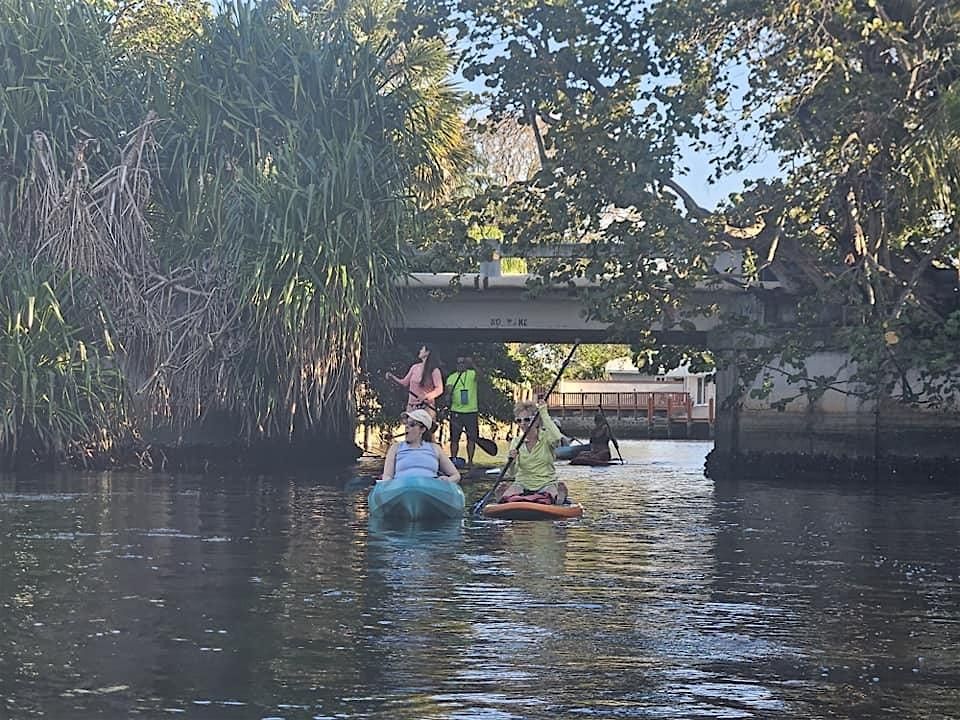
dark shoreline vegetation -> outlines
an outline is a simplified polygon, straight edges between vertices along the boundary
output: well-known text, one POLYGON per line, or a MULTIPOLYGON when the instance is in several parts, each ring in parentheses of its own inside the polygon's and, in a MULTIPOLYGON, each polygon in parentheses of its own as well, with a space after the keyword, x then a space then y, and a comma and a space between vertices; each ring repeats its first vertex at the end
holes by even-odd
POLYGON ((408 269, 402 238, 417 208, 438 195, 446 175, 471 157, 461 139, 446 50, 436 40, 397 39, 389 28, 397 7, 372 15, 359 6, 304 12, 277 3, 228 5, 214 18, 203 1, 111 10, 82 0, 3 0, 0 4, 0 208, 5 221, 0 229, 0 299, 6 327, 0 330, 0 395, 5 413, 0 430, 0 466, 67 461, 102 466, 160 454, 154 435, 177 437, 161 454, 188 456, 214 418, 228 436, 209 447, 211 457, 256 458, 264 447, 314 447, 316 457, 349 455, 353 440, 361 349, 384 334, 384 322, 398 307, 391 280, 408 269))
MULTIPOLYGON (((383 428, 396 418, 402 399, 381 381, 384 369, 404 370, 415 354, 394 344, 388 329, 403 310, 394 280, 414 270, 472 271, 508 243, 534 276, 528 291, 590 279, 596 284, 584 298, 592 318, 611 324, 640 365, 716 370, 726 378, 717 413, 734 418, 746 404, 765 413, 819 407, 841 396, 855 415, 880 402, 956 419, 960 402, 960 16, 948 2, 838 3, 831 1, 722 3, 681 0, 513 4, 495 0, 245 2, 210 5, 204 0, 0 0, 0 468, 62 463, 78 466, 208 467, 218 463, 349 457, 358 419, 383 428), (657 347, 648 327, 682 329, 716 309, 689 300, 703 286, 737 288, 749 302, 717 332, 723 347, 657 347), (780 161, 775 177, 738 184, 719 208, 702 207, 682 182, 729 182, 766 153, 780 161), (708 159, 707 177, 688 178, 684 146, 708 159), (577 253, 540 253, 538 246, 573 243, 577 253), (836 353, 844 360, 825 370, 816 353, 836 353), (477 96, 454 85, 453 76, 476 84, 477 96)), ((491 418, 509 419, 507 384, 522 378, 502 345, 486 351, 491 418)))

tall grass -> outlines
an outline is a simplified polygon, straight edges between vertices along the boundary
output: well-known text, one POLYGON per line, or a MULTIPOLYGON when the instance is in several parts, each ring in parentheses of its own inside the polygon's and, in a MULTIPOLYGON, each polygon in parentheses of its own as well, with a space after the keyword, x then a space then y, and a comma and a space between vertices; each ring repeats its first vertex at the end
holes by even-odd
POLYGON ((113 359, 129 387, 126 396, 137 426, 188 430, 205 415, 216 411, 243 441, 312 439, 337 443, 353 439, 355 380, 367 334, 382 336, 398 304, 391 278, 406 271, 403 233, 417 210, 442 196, 446 179, 467 163, 469 155, 457 114, 457 96, 443 78, 449 61, 442 47, 412 38, 399 40, 390 28, 399 4, 347 1, 304 12, 282 3, 229 5, 174 50, 138 56, 129 36, 115 39, 116 26, 91 3, 68 0, 0 0, 0 162, 0 206, 11 221, 0 230, 0 254, 16 267, 52 268, 46 279, 55 295, 70 298, 78 313, 68 322, 73 340, 100 337, 100 310, 117 345, 113 359))
POLYGON ((93 455, 108 452, 124 419, 123 385, 121 376, 98 346, 84 341, 79 331, 67 323, 51 285, 31 277, 17 276, 8 271, 0 274, 0 434, 0 465, 14 466, 27 462, 55 460, 67 455, 82 461, 93 455), (24 293, 23 287, 33 288, 28 294, 24 293))

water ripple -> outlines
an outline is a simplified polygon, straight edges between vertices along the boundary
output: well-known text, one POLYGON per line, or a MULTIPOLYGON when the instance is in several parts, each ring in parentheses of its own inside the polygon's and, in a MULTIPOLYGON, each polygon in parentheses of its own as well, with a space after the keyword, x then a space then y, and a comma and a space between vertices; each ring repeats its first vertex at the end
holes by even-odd
POLYGON ((621 442, 627 464, 598 470, 560 465, 559 471, 587 512, 580 522, 514 523, 471 518, 436 528, 389 529, 367 524, 363 494, 333 478, 214 478, 96 474, 0 479, 0 717, 30 717, 371 718, 397 720, 588 718, 947 718, 960 716, 960 599, 956 541, 960 534, 960 501, 952 494, 899 487, 870 488, 825 481, 814 486, 787 482, 714 484, 701 475, 707 444, 683 442, 621 442))

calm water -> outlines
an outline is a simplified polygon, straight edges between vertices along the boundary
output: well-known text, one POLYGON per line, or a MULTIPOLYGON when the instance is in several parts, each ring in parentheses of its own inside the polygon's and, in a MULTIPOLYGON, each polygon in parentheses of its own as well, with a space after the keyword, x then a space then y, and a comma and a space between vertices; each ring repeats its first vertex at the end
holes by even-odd
MULTIPOLYGON (((387 718, 400 720, 486 718, 959 718, 960 710, 960 491, 857 486, 744 483, 719 486, 701 476, 707 443, 622 442, 626 466, 596 469, 559 466, 574 495, 588 508, 584 520, 557 524, 474 520, 432 530, 389 532, 368 528, 364 493, 344 491, 344 477, 269 479, 77 474, 0 479, 0 718, 387 718)), ((468 488, 471 500, 488 488, 484 481, 468 488)))

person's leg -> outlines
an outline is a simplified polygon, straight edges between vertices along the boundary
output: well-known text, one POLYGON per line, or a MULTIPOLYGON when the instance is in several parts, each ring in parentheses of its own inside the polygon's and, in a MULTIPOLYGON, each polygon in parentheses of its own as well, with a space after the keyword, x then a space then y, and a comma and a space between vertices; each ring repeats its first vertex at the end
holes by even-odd
POLYGON ((557 484, 557 491, 554 497, 554 504, 561 505, 565 504, 567 501, 568 492, 567 487, 564 482, 558 480, 557 484))
POLYGON ((464 429, 466 433, 466 438, 467 460, 468 464, 472 466, 476 447, 476 440, 478 436, 478 413, 472 413, 464 418, 464 429))
POLYGON ((450 433, 450 457, 453 458, 458 456, 460 435, 463 428, 461 420, 458 413, 451 412, 449 421, 450 433))
POLYGON ((547 493, 553 497, 553 504, 561 505, 566 503, 568 491, 564 482, 560 481, 553 481, 537 489, 536 492, 540 492, 547 493))
POLYGON ((516 482, 506 481, 502 481, 495 488, 491 498, 491 502, 499 502, 504 496, 518 495, 523 493, 525 489, 522 485, 516 482))

